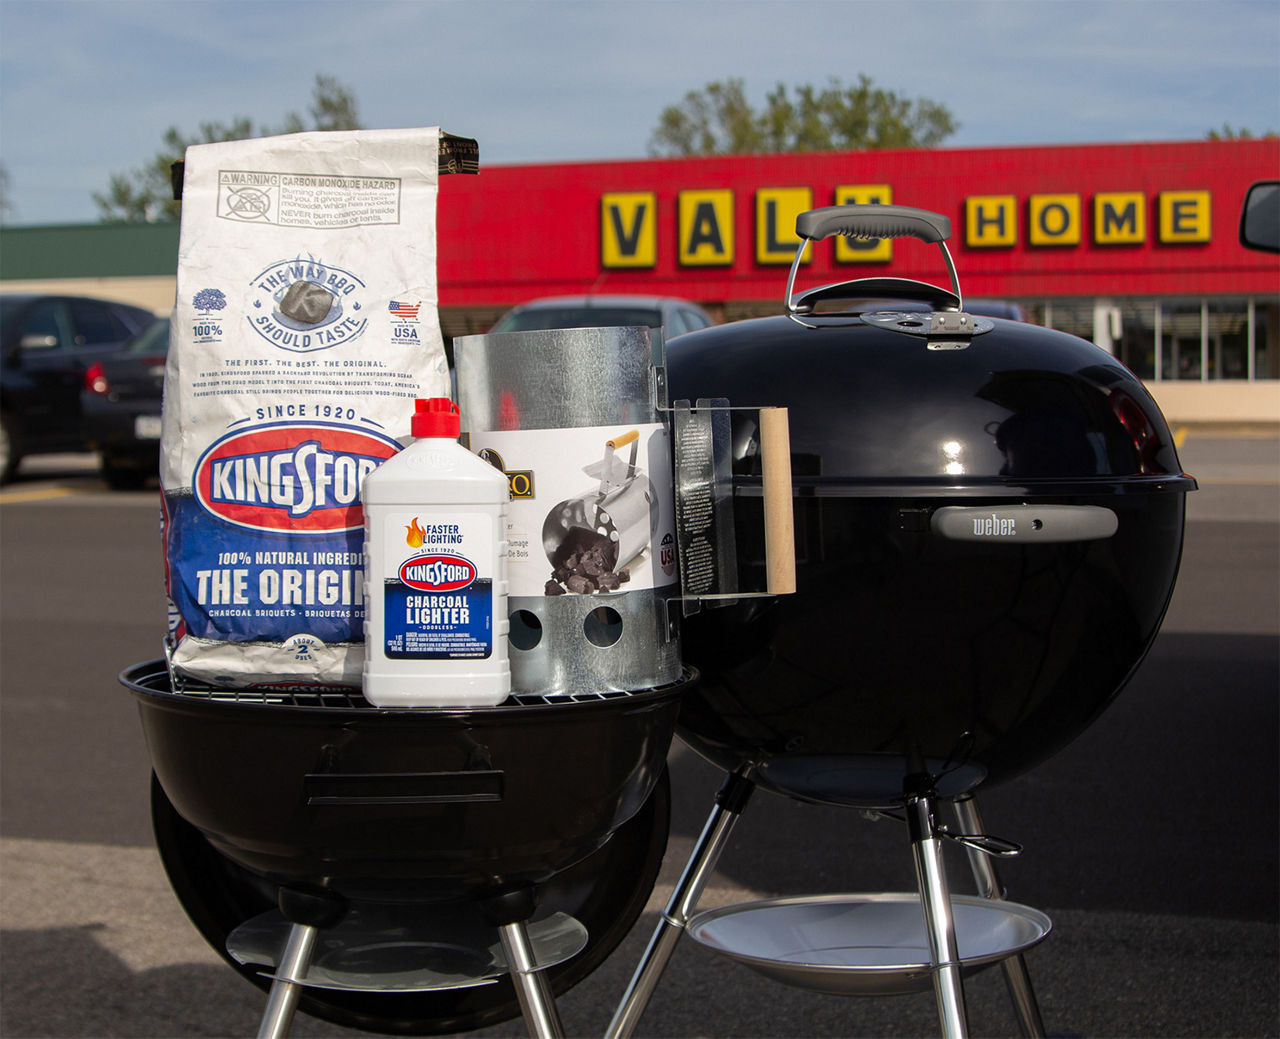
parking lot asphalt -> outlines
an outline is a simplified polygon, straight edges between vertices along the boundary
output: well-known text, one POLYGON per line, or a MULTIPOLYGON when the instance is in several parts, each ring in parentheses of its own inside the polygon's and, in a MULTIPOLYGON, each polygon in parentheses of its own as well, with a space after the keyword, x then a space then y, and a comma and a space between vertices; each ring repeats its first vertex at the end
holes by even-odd
MULTIPOLYGON (((980 795, 987 830, 1024 844, 1025 854, 1000 869, 1011 898, 1049 913, 1055 930, 1026 957, 1048 1032, 1054 1036, 1280 1036, 1280 440, 1273 436, 1190 432, 1179 454, 1202 487, 1190 497, 1182 572, 1160 637, 1130 684, 1101 720, 1061 753, 1023 777, 980 795)), ((112 494, 96 481, 90 463, 67 458, 52 474, 37 467, 0 492, 0 1034, 7 1036, 236 1036, 256 1033, 265 995, 226 966, 189 923, 158 862, 148 816, 149 760, 131 699, 115 680, 120 668, 157 655, 164 614, 155 492, 112 494)), ((882 997, 824 995, 766 980, 684 938, 639 1024, 643 1036, 916 1036, 940 1032, 931 994, 882 997)), ((897 823, 763 794, 752 800, 702 900, 701 908, 779 895, 910 890, 914 885, 906 837, 897 823)), ((679 744, 669 758, 675 800, 663 870, 641 919, 605 964, 556 1002, 568 1035, 601 1035, 708 812, 722 775, 679 744)), ((970 978, 964 986, 973 1035, 1019 1034, 998 968, 970 978)), ((294 1036, 365 1035, 300 1013, 294 1036)), ((490 1036, 526 1035, 522 1020, 468 1034, 490 1036)), ((947 858, 954 889, 969 890, 963 859, 947 858)))

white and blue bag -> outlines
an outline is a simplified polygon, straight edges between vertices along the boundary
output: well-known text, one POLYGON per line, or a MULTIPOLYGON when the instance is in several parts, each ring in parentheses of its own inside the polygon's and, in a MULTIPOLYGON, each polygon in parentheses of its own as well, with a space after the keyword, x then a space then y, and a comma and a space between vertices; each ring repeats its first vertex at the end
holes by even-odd
POLYGON ((169 655, 174 681, 231 688, 359 686, 363 655, 363 516, 359 494, 363 477, 407 442, 414 398, 449 395, 450 383, 437 314, 436 213, 441 133, 433 129, 307 133, 191 147, 185 161, 177 291, 165 380, 161 465, 167 586, 170 602, 169 655))

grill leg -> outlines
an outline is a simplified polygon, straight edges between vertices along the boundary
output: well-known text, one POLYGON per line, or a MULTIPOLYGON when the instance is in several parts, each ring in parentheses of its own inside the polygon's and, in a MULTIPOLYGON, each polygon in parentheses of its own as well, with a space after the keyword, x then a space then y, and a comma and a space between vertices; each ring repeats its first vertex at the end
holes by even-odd
POLYGON ((342 895, 320 888, 304 888, 282 887, 277 892, 278 905, 285 918, 292 924, 280 957, 259 1032, 259 1039, 283 1039, 288 1033, 304 986, 299 983, 306 976, 320 929, 330 927, 342 919, 348 907, 342 895))
POLYGON ((729 774, 716 797, 716 802, 616 1011, 605 1033, 605 1039, 628 1039, 633 1035, 663 972, 727 843, 734 826, 756 785, 749 777, 752 767, 747 766, 737 772, 729 774))
POLYGON ((281 1039, 288 1035, 292 1020, 303 986, 296 982, 305 976, 314 949, 318 928, 309 924, 294 923, 291 928, 277 970, 276 976, 269 991, 267 1003, 258 1033, 258 1039, 281 1039))
MULTIPOLYGON (((1038 1004, 1024 958, 1020 953, 1002 960, 1001 966, 1022 1034, 1029 1039, 1043 1039, 1046 1033, 1038 1004)), ((980 897, 1002 901, 1004 893, 990 856, 973 847, 966 847, 966 852, 980 897)), ((962 795, 952 801, 960 833, 976 834, 985 832, 976 801, 972 795, 962 795)))
POLYGON ((936 832, 934 818, 934 800, 931 795, 909 797, 906 804, 908 823, 917 879, 932 957, 934 987, 940 1022, 945 1039, 964 1039, 969 1033, 958 950, 948 888, 941 853, 941 841, 936 832))
POLYGON ((545 974, 539 970, 525 922, 520 921, 499 925, 499 934, 526 1025, 534 1039, 560 1039, 564 1034, 550 985, 545 974))

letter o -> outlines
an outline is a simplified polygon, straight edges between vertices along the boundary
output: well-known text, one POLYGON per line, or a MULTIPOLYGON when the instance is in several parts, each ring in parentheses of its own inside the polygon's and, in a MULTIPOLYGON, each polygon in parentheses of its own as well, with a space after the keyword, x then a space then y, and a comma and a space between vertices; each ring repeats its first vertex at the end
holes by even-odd
POLYGON ((1062 203, 1054 202, 1046 205, 1040 210, 1039 217, 1040 227, 1044 234, 1051 236, 1060 236, 1069 229, 1071 222, 1071 213, 1062 203), (1049 215, 1052 211, 1056 214, 1058 227, 1049 227, 1049 215))

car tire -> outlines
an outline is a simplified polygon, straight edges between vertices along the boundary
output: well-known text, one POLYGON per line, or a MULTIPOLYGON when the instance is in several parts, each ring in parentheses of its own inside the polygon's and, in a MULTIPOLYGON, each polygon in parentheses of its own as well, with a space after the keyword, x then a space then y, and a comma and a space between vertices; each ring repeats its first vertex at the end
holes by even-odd
POLYGON ((16 423, 9 413, 0 411, 0 485, 8 483, 13 477, 21 460, 20 442, 16 423))

